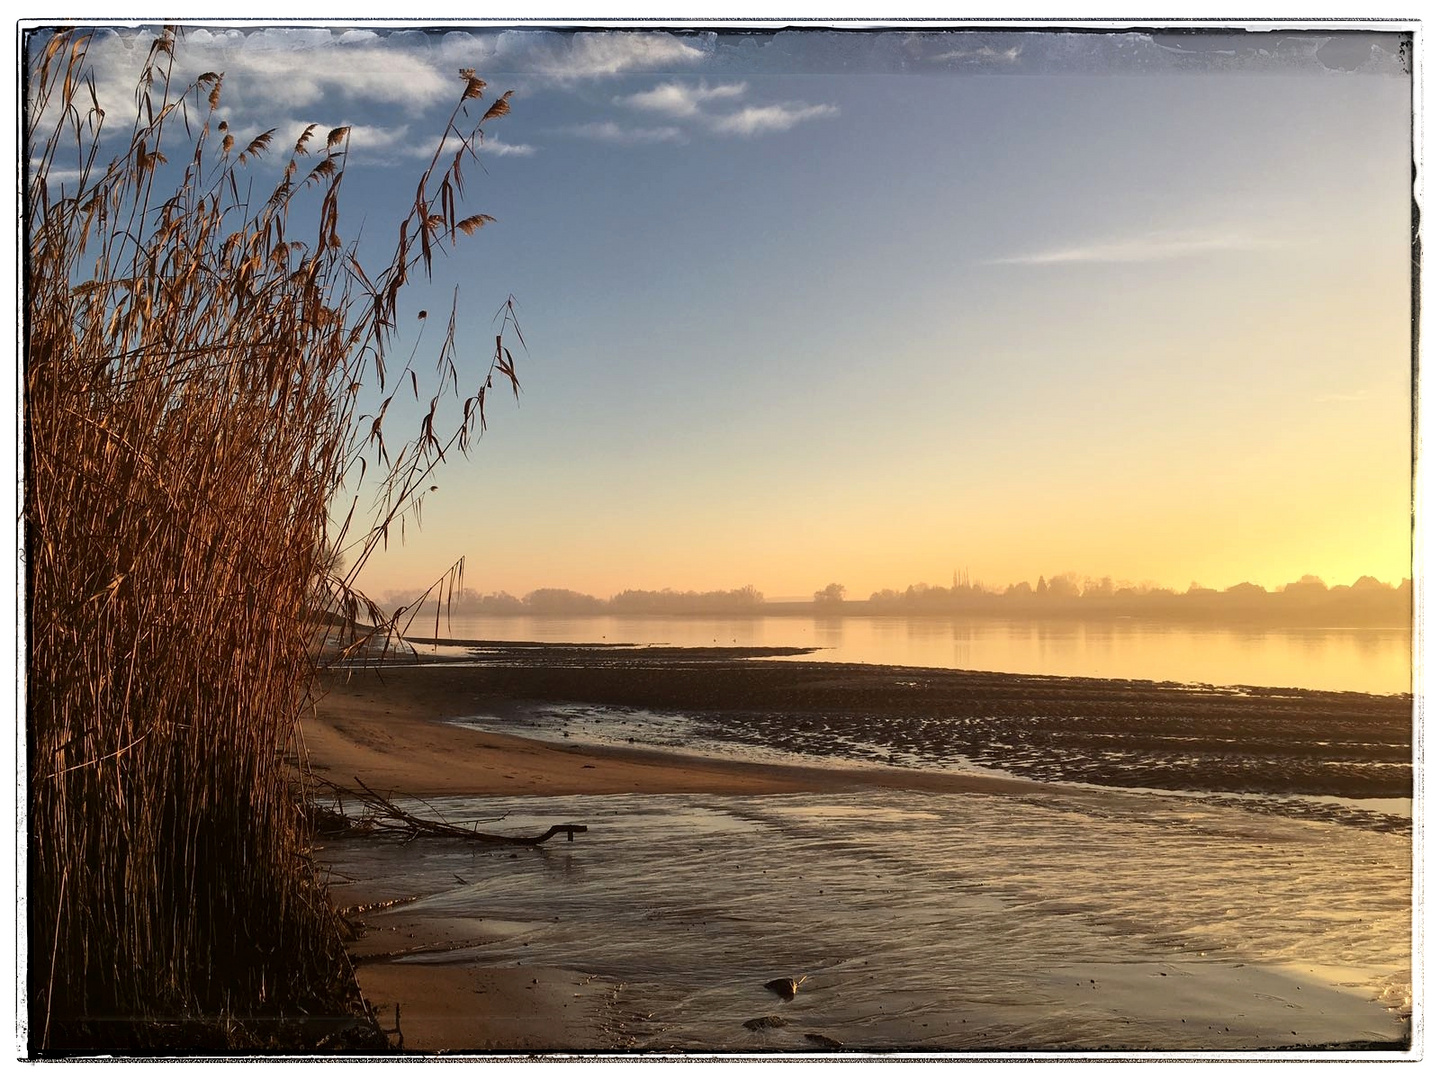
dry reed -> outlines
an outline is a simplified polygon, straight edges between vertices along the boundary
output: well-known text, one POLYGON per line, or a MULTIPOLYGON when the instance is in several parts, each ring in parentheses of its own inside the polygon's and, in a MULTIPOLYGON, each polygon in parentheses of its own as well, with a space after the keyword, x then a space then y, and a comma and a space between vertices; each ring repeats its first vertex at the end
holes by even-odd
MULTIPOLYGON (((475 121, 485 84, 471 73, 405 220, 390 265, 368 274, 339 229, 349 130, 309 131, 295 145, 269 197, 250 198, 273 148, 273 131, 241 145, 220 115, 222 75, 208 72, 183 89, 170 84, 180 33, 168 27, 154 42, 139 80, 134 123, 120 153, 102 165, 102 124, 83 31, 33 34, 26 41, 26 247, 25 485, 29 830, 27 979, 29 1048, 39 1056, 93 1048, 161 1050, 285 1046, 297 1018, 346 1016, 362 1009, 329 902, 310 863, 298 722, 314 691, 317 613, 338 610, 388 621, 353 591, 354 573, 424 496, 432 468, 483 427, 484 396, 496 376, 514 385, 514 362, 502 339, 447 435, 439 434, 439 394, 415 438, 387 447, 383 408, 361 415, 362 387, 421 389, 411 370, 385 371, 401 290, 456 240, 490 219, 459 216, 463 161, 481 139, 479 124, 509 110, 502 97, 475 121), (337 529, 331 510, 369 465, 381 478, 375 514, 359 525, 355 501, 337 529), (347 574, 338 572, 335 551, 349 550, 347 574)), ((453 317, 438 356, 438 375, 459 390, 453 317)))

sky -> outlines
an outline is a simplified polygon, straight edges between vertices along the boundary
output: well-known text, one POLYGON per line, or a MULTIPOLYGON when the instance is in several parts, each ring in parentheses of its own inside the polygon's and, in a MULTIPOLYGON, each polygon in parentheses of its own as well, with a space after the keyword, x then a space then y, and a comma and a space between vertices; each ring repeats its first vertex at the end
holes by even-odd
MULTIPOLYGON (((996 586, 1062 572, 1171 586, 1282 585, 1308 572, 1332 584, 1411 576, 1410 78, 1389 34, 994 31, 568 32, 459 26, 422 31, 334 25, 289 28, 211 25, 188 30, 176 60, 182 72, 224 71, 223 113, 241 140, 274 126, 281 145, 309 123, 353 128, 341 228, 378 259, 460 92, 462 66, 512 95, 468 175, 466 212, 492 215, 401 308, 446 313, 457 295, 463 371, 479 379, 490 357, 497 310, 513 295, 526 345, 515 349, 522 393, 488 403, 489 428, 468 458, 445 466, 417 527, 368 564, 359 581, 373 593, 428 585, 463 555, 467 587, 479 591, 759 588, 768 598, 803 597, 838 581, 852 598, 924 581, 948 585, 955 570, 996 586)), ((152 31, 131 26, 92 49, 102 100, 123 112, 152 31)), ((406 329, 429 352, 443 319, 406 329)), ((397 397, 392 423, 419 423, 397 397)))

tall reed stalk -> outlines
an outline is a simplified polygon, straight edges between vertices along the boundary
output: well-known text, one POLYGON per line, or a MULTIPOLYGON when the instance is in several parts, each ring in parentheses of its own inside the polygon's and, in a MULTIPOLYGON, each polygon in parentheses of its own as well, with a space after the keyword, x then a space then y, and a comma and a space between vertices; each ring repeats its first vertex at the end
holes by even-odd
MULTIPOLYGON (((361 415, 362 392, 399 384, 420 395, 413 372, 385 370, 401 289, 457 240, 491 219, 457 216, 464 160, 481 139, 480 124, 508 112, 508 95, 483 106, 484 83, 469 72, 435 157, 423 174, 389 265, 368 273, 340 232, 349 129, 307 130, 253 201, 276 134, 267 131, 242 146, 221 116, 221 74, 171 87, 178 31, 165 29, 140 72, 134 122, 111 161, 102 152, 104 125, 82 31, 35 35, 27 41, 26 361, 24 379, 29 834, 27 991, 30 1051, 39 1055, 91 1048, 275 1045, 275 1018, 342 1012, 359 1001, 331 909, 313 868, 296 764, 304 764, 297 724, 313 693, 318 612, 365 608, 350 586, 364 558, 417 503, 436 464, 483 426, 484 396, 497 376, 514 384, 513 361, 500 336, 449 434, 439 432, 440 394, 412 439, 386 447, 383 409, 361 415), (377 512, 359 526, 351 487, 368 465, 381 479, 377 512), (348 574, 338 575, 333 552, 349 547, 348 574)), ((438 355, 439 374, 459 389, 453 316, 438 355)))

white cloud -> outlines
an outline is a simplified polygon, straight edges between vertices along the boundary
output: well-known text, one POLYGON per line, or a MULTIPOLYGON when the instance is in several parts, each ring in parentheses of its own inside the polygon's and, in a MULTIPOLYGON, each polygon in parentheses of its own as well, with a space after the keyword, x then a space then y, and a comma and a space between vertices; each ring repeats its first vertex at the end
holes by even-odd
MULTIPOLYGON (((173 52, 172 99, 205 71, 224 74, 216 119, 224 119, 241 146, 265 129, 277 129, 269 156, 288 155, 297 137, 312 120, 319 126, 311 152, 322 146, 324 135, 350 117, 364 116, 372 122, 352 125, 349 147, 371 164, 429 157, 441 132, 439 126, 420 119, 422 112, 451 107, 461 99, 460 67, 479 67, 494 53, 496 34, 483 38, 462 31, 438 37, 416 32, 379 33, 364 29, 250 29, 201 27, 184 30, 173 52)), ((105 128, 107 144, 124 138, 134 113, 136 84, 157 34, 155 28, 100 28, 91 32, 87 63, 94 75, 98 102, 107 114, 105 128)), ((486 140, 486 151, 497 156, 534 154, 534 146, 486 140)), ((186 98, 187 120, 192 127, 208 112, 203 94, 186 98)), ((158 80, 151 93, 157 101, 164 89, 158 80)), ((494 95, 487 93, 485 100, 468 104, 483 109, 494 95)))
POLYGON ((1018 44, 1003 50, 996 49, 988 45, 978 47, 952 50, 930 56, 928 59, 934 62, 962 61, 976 63, 1012 63, 1019 59, 1022 49, 1018 44))
MULTIPOLYGON (((350 149, 362 155, 383 154, 404 150, 407 144, 409 133, 409 125, 390 127, 372 125, 350 124, 349 141, 350 149)), ((317 147, 323 148, 326 132, 317 129, 318 142, 312 136, 312 148, 317 147)))
MULTIPOLYGON (((325 156, 327 136, 335 128, 348 127, 348 150, 369 160, 379 157, 391 161, 398 155, 408 156, 416 152, 410 148, 410 129, 408 125, 387 126, 352 123, 320 124, 292 117, 271 121, 269 128, 262 128, 257 124, 232 124, 229 130, 235 137, 237 150, 242 149, 264 130, 274 129, 274 135, 263 155, 266 160, 288 161, 294 152, 295 145, 307 129, 314 127, 305 145, 305 153, 297 156, 302 175, 325 156)), ((433 143, 423 151, 427 156, 435 150, 433 143)), ((212 131, 212 138, 218 138, 218 133, 212 131)))
POLYGON ((612 121, 602 121, 571 127, 565 130, 574 135, 599 141, 628 145, 685 142, 685 135, 679 128, 671 126, 655 128, 624 128, 612 121))
POLYGON ((222 102, 244 108, 303 107, 339 100, 395 106, 413 114, 431 106, 460 98, 457 73, 438 69, 432 58, 423 53, 386 47, 379 42, 348 45, 277 47, 267 42, 247 40, 241 48, 216 50, 216 54, 181 52, 194 73, 209 69, 226 73, 222 102))
MULTIPOLYGON (((496 71, 543 77, 559 83, 649 70, 672 72, 703 60, 713 46, 713 36, 629 31, 572 33, 543 30, 456 31, 441 35, 405 30, 378 32, 370 29, 197 27, 186 30, 174 52, 172 86, 179 90, 207 70, 224 73, 219 112, 237 131, 278 126, 275 119, 323 109, 334 113, 319 120, 331 127, 335 117, 375 106, 397 109, 409 117, 459 100, 458 68, 474 68, 483 78, 496 71)), ((154 28, 100 28, 94 30, 88 60, 95 73, 97 96, 113 127, 133 109, 136 82, 157 32, 154 28)), ((653 128, 625 131, 601 127, 590 136, 628 142, 676 141, 684 137, 677 129, 653 128)), ((697 100, 732 97, 745 89, 740 85, 697 89, 697 100)), ((534 147, 492 142, 488 148, 497 155, 534 153, 534 147)))
MULTIPOLYGON (((363 28, 276 28, 197 27, 186 30, 174 53, 173 87, 182 88, 204 72, 223 72, 219 114, 237 135, 277 127, 277 143, 313 118, 327 131, 345 116, 375 115, 374 109, 390 110, 379 123, 353 128, 350 146, 373 160, 427 155, 434 147, 420 136, 419 115, 432 108, 449 106, 459 98, 458 68, 474 68, 483 77, 501 80, 508 74, 543 78, 563 87, 578 80, 651 71, 673 76, 649 90, 614 99, 617 103, 681 122, 638 127, 605 119, 565 130, 580 137, 626 145, 683 143, 697 131, 743 137, 785 131, 804 121, 837 114, 835 106, 788 103, 736 108, 748 90, 746 82, 686 84, 672 75, 711 56, 716 35, 644 31, 458 30, 440 35, 411 30, 379 31, 363 28)), ((111 117, 108 130, 122 132, 133 107, 136 81, 156 34, 155 28, 97 28, 89 58, 95 72, 99 102, 111 117)), ((488 139, 484 150, 497 156, 533 156, 536 146, 488 139)))
POLYGON ((497 138, 484 138, 481 144, 480 153, 498 156, 519 156, 526 157, 533 156, 539 148, 525 143, 514 144, 502 142, 497 138))
POLYGON ((692 86, 674 82, 666 82, 658 85, 651 90, 616 98, 616 102, 651 111, 661 112, 676 117, 688 117, 698 114, 701 104, 708 101, 729 99, 743 95, 748 87, 744 82, 727 84, 711 87, 704 83, 692 86))
POLYGON ((804 121, 817 118, 838 115, 839 109, 832 105, 807 105, 781 104, 766 106, 750 106, 730 115, 716 118, 712 125, 716 131, 727 134, 750 136, 787 130, 804 121))
POLYGON ((611 31, 567 34, 553 31, 511 30, 497 36, 494 55, 495 69, 544 75, 561 80, 592 78, 642 71, 670 71, 677 65, 690 65, 703 60, 708 52, 693 39, 662 32, 611 31))
POLYGON ((336 40, 341 44, 351 44, 365 42, 375 42, 380 39, 380 35, 374 31, 366 29, 357 29, 342 32, 336 40))
POLYGON ((838 108, 829 104, 812 105, 797 103, 747 106, 725 114, 705 113, 701 106, 713 102, 731 101, 743 96, 749 90, 746 82, 711 85, 703 82, 694 85, 669 80, 649 90, 614 98, 615 103, 667 115, 678 120, 691 121, 719 134, 748 136, 785 131, 806 120, 837 115, 838 108))
MULTIPOLYGON (((265 29, 248 31, 202 27, 187 31, 175 49, 171 85, 177 92, 205 71, 223 73, 221 112, 236 126, 251 122, 271 126, 274 114, 320 105, 348 108, 359 103, 397 107, 412 115, 436 104, 458 101, 461 88, 456 69, 445 63, 442 50, 411 47, 370 31, 333 32, 327 29, 265 29)), ((112 118, 126 116, 133 107, 136 84, 156 32, 145 28, 121 31, 101 29, 94 33, 87 59, 94 72, 99 103, 112 118)))
MULTIPOLYGON (((47 188, 52 195, 58 195, 63 187, 68 195, 73 195, 82 174, 79 168, 65 168, 57 167, 52 163, 46 172, 47 188)), ((41 163, 39 159, 31 159, 27 168, 25 182, 28 187, 41 163)), ((99 174, 100 170, 96 170, 92 177, 99 174)))
POLYGON ((1054 265, 1084 263, 1144 263, 1171 260, 1218 252, 1267 250, 1282 246, 1278 242, 1237 232, 1201 233, 1153 232, 1136 237, 1047 250, 993 260, 995 264, 1014 265, 1054 265))
MULTIPOLYGON (((517 144, 505 143, 493 137, 486 136, 474 144, 476 157, 533 156, 540 148, 527 144, 517 144)), ((435 142, 412 141, 398 151, 406 157, 429 159, 435 152, 435 142)), ((461 149, 462 143, 458 137, 451 135, 446 138, 440 148, 440 160, 447 164, 456 152, 461 149)))

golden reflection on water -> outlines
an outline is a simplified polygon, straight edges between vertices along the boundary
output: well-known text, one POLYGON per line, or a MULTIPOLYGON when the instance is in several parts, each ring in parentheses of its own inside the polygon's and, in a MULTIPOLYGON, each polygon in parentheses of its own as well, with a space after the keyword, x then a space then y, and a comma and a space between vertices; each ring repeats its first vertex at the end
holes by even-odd
POLYGON ((716 646, 815 647, 823 651, 802 659, 1066 676, 1286 687, 1391 694, 1411 691, 1411 631, 1399 628, 1315 628, 1287 629, 1156 623, 1124 619, 1110 621, 1026 620, 904 616, 680 618, 670 617, 462 616, 452 620, 448 636, 485 640, 621 643, 706 647, 716 646))

